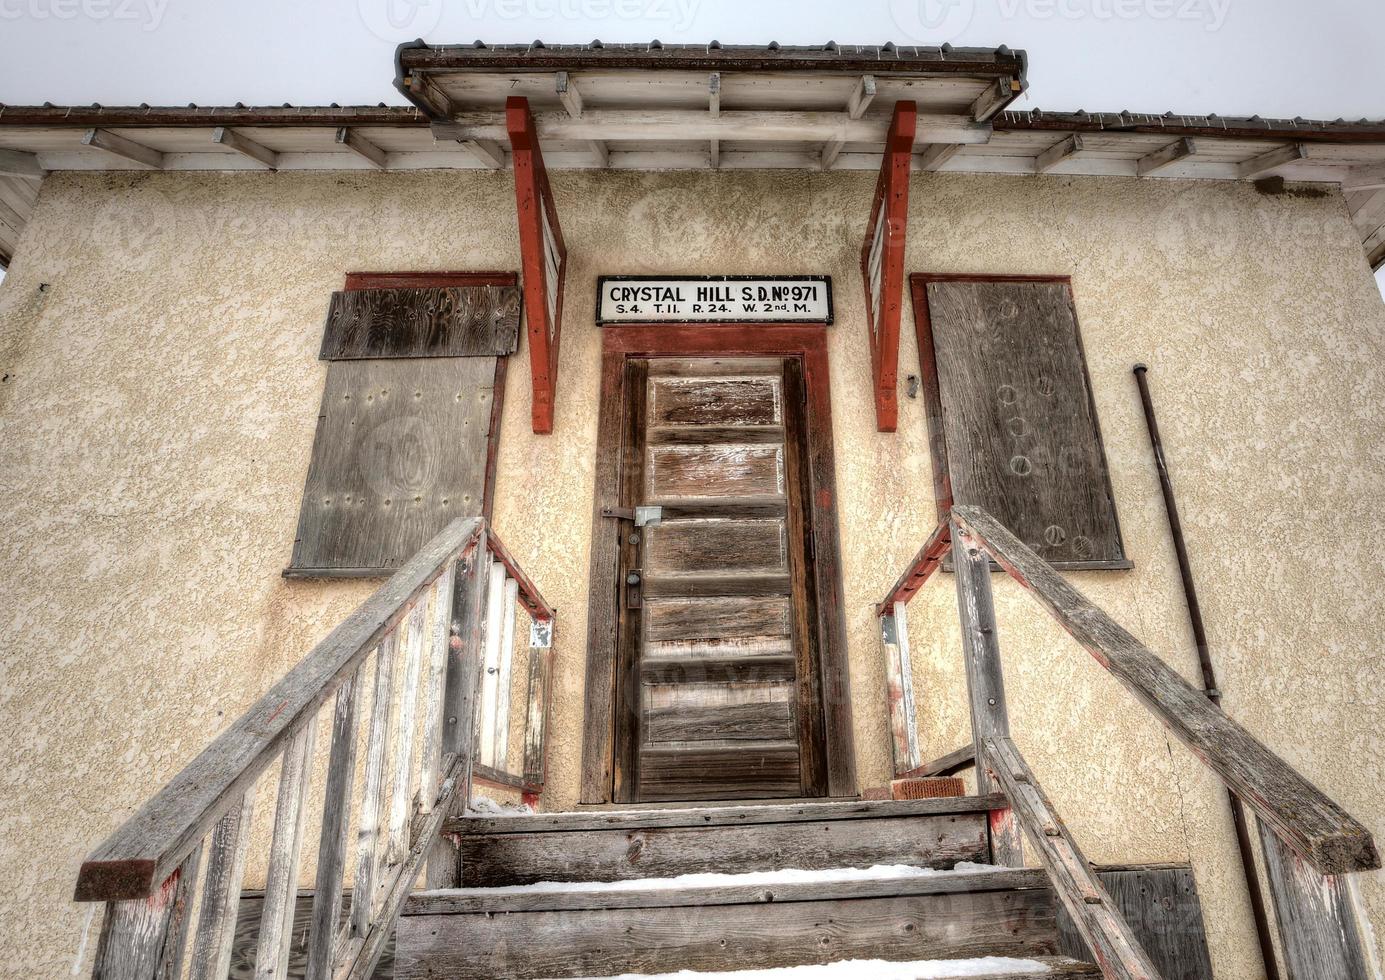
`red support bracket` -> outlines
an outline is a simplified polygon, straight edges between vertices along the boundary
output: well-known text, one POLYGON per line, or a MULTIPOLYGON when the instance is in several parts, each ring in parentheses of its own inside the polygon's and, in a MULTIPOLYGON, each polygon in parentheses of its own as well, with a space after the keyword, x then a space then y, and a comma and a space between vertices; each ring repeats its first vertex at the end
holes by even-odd
POLYGON ((535 122, 526 97, 512 96, 506 100, 506 125, 511 145, 522 261, 524 303, 532 378, 532 423, 535 434, 553 432, 554 405, 567 255, 536 131, 535 122))
POLYGON ((861 266, 864 282, 872 366, 872 377, 878 431, 893 432, 897 426, 897 371, 910 174, 916 133, 917 109, 914 102, 900 101, 895 104, 861 255, 861 266))

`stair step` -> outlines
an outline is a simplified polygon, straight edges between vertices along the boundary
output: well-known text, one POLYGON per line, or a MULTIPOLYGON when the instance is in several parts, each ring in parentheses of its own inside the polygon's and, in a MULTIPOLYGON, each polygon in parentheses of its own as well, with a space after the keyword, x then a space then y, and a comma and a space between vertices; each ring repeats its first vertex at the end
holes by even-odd
POLYGON ((642 879, 607 882, 546 882, 527 885, 450 889, 420 890, 409 896, 403 915, 461 915, 613 909, 642 909, 828 901, 905 896, 936 895, 1049 887, 1043 870, 980 865, 947 871, 899 865, 858 869, 794 870, 728 874, 710 873, 658 879, 642 879))
POLYGON ((492 889, 460 889, 420 892, 410 897, 397 928, 396 977, 471 980, 500 976, 522 980, 664 972, 673 964, 688 970, 760 969, 892 956, 899 960, 957 959, 986 956, 1031 957, 1057 954, 1056 903, 1039 870, 1022 869, 931 873, 910 868, 839 878, 817 872, 811 880, 766 881, 762 876, 721 876, 704 885, 647 881, 597 887, 592 882, 492 889))
POLYGON ((814 966, 785 967, 759 971, 707 972, 686 972, 653 975, 633 974, 603 978, 581 978, 581 980, 859 980, 862 976, 875 980, 954 980, 965 976, 974 980, 1074 980, 1078 978, 1099 978, 1102 974, 1096 966, 1065 957, 1036 957, 1019 960, 1011 958, 988 957, 983 959, 896 962, 881 960, 849 960, 814 966))
POLYGON ((458 835, 463 887, 482 887, 529 884, 540 881, 607 881, 666 877, 724 870, 757 871, 902 864, 947 869, 960 862, 983 862, 988 859, 987 811, 1004 803, 999 795, 920 800, 816 802, 765 805, 589 811, 577 813, 463 817, 449 822, 448 831, 458 835))

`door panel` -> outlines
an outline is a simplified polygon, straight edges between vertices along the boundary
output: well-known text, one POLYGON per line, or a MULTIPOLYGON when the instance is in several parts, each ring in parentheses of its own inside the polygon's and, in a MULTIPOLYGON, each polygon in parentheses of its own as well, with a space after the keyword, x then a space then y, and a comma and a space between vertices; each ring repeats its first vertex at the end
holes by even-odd
POLYGON ((625 747, 624 799, 638 801, 796 797, 818 791, 805 782, 803 759, 822 754, 814 739, 821 726, 804 723, 805 716, 818 717, 809 646, 803 640, 812 603, 802 584, 805 519, 792 468, 803 457, 800 397, 786 398, 787 362, 781 358, 652 358, 632 365, 626 446, 628 506, 663 506, 663 521, 637 530, 623 550, 626 573, 636 572, 639 592, 633 604, 629 585, 623 600, 626 681, 617 686, 625 703, 616 715, 627 728, 616 740, 625 747))

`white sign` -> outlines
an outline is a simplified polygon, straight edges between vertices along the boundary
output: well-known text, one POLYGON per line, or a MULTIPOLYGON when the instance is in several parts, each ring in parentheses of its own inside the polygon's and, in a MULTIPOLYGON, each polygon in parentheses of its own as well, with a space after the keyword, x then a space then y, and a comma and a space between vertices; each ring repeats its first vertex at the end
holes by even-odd
POLYGON ((609 276, 599 277, 597 324, 660 322, 736 322, 831 323, 833 318, 830 276, 751 277, 747 276, 687 277, 609 276))

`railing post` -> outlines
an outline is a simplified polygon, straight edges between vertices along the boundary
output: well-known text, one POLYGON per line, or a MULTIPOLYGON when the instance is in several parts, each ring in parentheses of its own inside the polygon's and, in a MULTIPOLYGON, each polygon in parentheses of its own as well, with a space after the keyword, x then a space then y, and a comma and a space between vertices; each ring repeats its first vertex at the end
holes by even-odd
POLYGON ((92 974, 93 980, 148 980, 181 976, 191 901, 201 859, 200 847, 187 857, 179 868, 148 898, 107 903, 92 974))
POLYGON ((922 759, 918 742, 916 713, 905 603, 896 601, 888 612, 879 617, 882 647, 886 658, 888 704, 892 736, 893 770, 896 779, 920 766, 922 759))
MULTIPOLYGON (((973 738, 977 748, 976 776, 978 794, 994 792, 993 782, 986 770, 982 740, 989 736, 1009 737, 1010 733, 991 584, 990 558, 977 541, 964 532, 954 518, 951 523, 952 548, 964 658, 967 675, 973 738)), ((1023 866, 1022 832, 1010 808, 990 813, 991 844, 994 863, 1010 866, 1023 866)))
MULTIPOLYGON (((483 620, 491 563, 486 543, 487 535, 483 531, 474 548, 458 560, 455 571, 448 646, 448 658, 443 704, 443 728, 442 751, 445 759, 456 758, 462 760, 457 777, 462 785, 453 798, 453 810, 464 810, 469 800, 472 770, 475 763, 476 731, 482 664, 483 620)), ((426 883, 428 887, 456 887, 461 883, 456 845, 442 834, 433 845, 427 858, 426 883)))
POLYGON ((1257 818, 1265 865, 1290 980, 1312 980, 1321 976, 1339 980, 1381 980, 1382 973, 1356 878, 1353 874, 1323 875, 1294 853, 1264 821, 1257 818))

